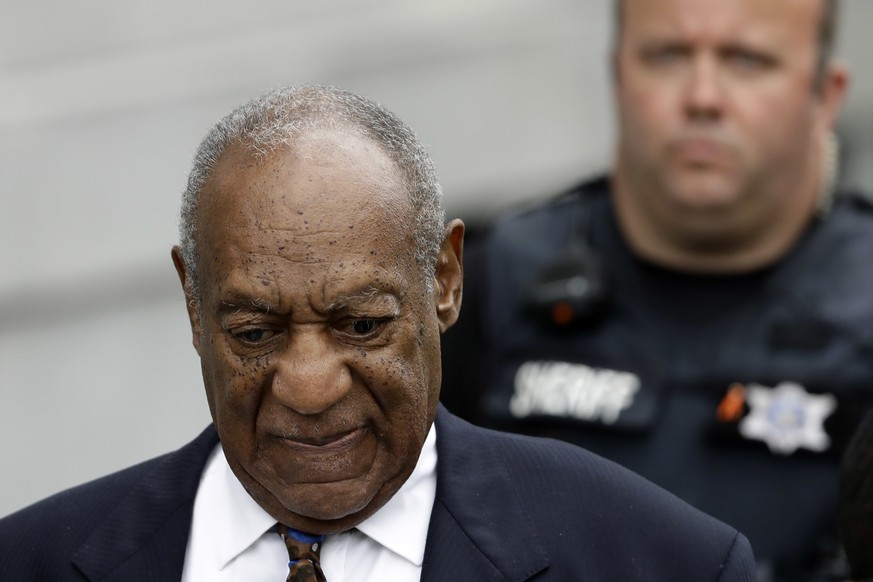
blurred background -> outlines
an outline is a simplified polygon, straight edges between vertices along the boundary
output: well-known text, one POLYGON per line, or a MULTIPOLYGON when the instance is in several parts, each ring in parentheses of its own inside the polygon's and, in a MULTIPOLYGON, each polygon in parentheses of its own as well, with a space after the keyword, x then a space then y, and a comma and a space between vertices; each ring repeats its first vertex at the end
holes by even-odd
MULTIPOLYGON (((450 216, 462 216, 474 229, 505 208, 547 196, 608 166, 613 135, 608 68, 611 7, 610 0, 324 0, 317 2, 270 0, 33 1, 4 0, 0 8, 0 454, 0 516, 49 494, 184 444, 209 422, 196 355, 192 347, 183 301, 169 253, 175 241, 179 198, 194 150, 212 123, 239 103, 276 86, 303 83, 334 84, 377 100, 409 122, 432 152, 443 181, 450 216)), ((855 72, 850 100, 839 127, 844 150, 842 181, 873 192, 873 37, 873 1, 843 0, 839 52, 855 72)))

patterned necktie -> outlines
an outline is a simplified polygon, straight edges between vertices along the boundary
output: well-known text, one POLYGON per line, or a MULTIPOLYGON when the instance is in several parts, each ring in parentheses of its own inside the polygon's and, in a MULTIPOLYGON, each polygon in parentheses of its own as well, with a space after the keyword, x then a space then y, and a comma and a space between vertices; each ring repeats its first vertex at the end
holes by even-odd
POLYGON ((276 529, 283 539, 287 548, 289 556, 289 573, 285 582, 327 582, 319 563, 319 554, 324 536, 308 534, 279 524, 276 529))

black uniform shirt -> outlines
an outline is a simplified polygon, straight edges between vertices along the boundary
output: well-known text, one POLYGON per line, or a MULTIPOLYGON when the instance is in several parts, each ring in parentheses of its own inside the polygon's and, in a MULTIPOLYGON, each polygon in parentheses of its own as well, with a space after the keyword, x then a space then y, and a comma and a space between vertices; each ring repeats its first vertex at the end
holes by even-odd
POLYGON ((833 528, 839 454, 873 394, 873 213, 863 198, 840 195, 826 219, 815 219, 791 253, 773 267, 737 276, 708 276, 680 273, 649 264, 634 256, 618 232, 605 178, 583 185, 549 203, 497 221, 480 245, 469 247, 465 261, 465 299, 458 327, 445 335, 443 402, 451 409, 479 423, 574 442, 625 465, 747 534, 760 561, 779 565, 782 579, 800 580, 799 570, 820 551, 817 547, 833 528), (581 324, 562 327, 532 306, 532 291, 543 279, 545 271, 580 244, 589 247, 606 272, 608 303, 581 324))

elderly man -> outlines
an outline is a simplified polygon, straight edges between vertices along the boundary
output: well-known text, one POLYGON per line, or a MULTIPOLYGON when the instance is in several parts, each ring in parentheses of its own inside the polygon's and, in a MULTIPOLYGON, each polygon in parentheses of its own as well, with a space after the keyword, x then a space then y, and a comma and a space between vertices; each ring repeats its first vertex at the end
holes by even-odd
POLYGON ((182 206, 182 242, 172 253, 185 293, 194 346, 199 355, 213 424, 198 439, 176 452, 60 494, 0 521, 0 580, 176 580, 413 581, 598 580, 645 581, 750 581, 753 561, 746 538, 624 469, 568 444, 497 433, 471 426, 440 407, 440 334, 455 322, 461 303, 462 222, 444 223, 440 191, 429 157, 409 129, 377 104, 333 88, 305 88, 277 91, 231 112, 207 135, 198 152, 182 206))
POLYGON ((465 310, 458 327, 446 335, 443 402, 451 411, 495 427, 561 438, 587 447, 640 473, 747 534, 761 563, 761 579, 797 582, 825 567, 833 540, 838 458, 873 393, 873 269, 873 217, 868 200, 849 192, 834 194, 835 144, 832 131, 847 85, 847 71, 831 59, 836 13, 834 0, 627 0, 616 2, 613 91, 619 127, 612 175, 579 186, 549 202, 499 219, 480 247, 468 245, 465 310))

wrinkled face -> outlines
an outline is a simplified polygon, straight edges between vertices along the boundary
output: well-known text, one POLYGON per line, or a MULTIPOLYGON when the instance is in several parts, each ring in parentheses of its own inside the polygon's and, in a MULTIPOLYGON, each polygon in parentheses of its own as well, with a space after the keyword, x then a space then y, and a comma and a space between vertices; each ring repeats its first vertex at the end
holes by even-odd
POLYGON ((674 212, 717 210, 719 218, 729 218, 731 213, 766 215, 797 199, 798 177, 806 175, 816 146, 830 128, 833 111, 822 104, 815 82, 822 0, 625 0, 623 24, 615 58, 616 76, 615 87, 620 128, 618 169, 651 205, 667 206, 674 212))
POLYGON ((230 466, 254 499, 279 521, 305 531, 326 533, 351 528, 384 504, 410 475, 435 414, 440 382, 439 335, 446 323, 437 315, 442 285, 428 293, 425 278, 411 251, 411 212, 402 180, 391 161, 371 141, 323 131, 258 162, 237 148, 225 153, 203 191, 199 217, 201 313, 189 309, 211 412, 230 466))

